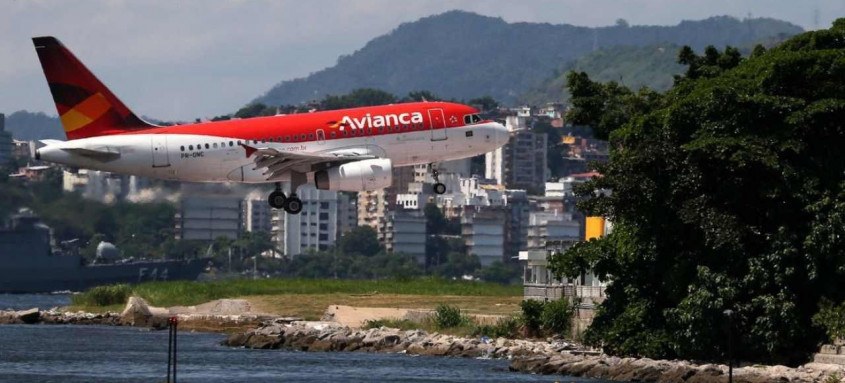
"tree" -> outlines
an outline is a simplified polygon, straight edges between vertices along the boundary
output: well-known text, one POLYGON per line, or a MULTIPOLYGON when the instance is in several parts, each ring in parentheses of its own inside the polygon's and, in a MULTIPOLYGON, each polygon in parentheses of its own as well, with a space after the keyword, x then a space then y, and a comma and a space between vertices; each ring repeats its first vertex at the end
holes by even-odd
POLYGON ((478 107, 482 112, 486 112, 496 110, 499 105, 497 101, 492 97, 490 96, 483 96, 485 97, 475 98, 468 101, 470 105, 478 107))
MULTIPOLYGON (((275 114, 275 108, 267 106, 261 103, 254 103, 243 107, 236 112, 234 116, 238 118, 249 118, 261 116, 271 116, 275 114)), ((228 119, 228 115, 224 117, 220 117, 220 119, 228 119)))
POLYGON ((365 256, 372 256, 379 252, 382 248, 377 238, 377 234, 375 230, 368 226, 358 226, 343 235, 338 242, 338 247, 341 253, 347 255, 357 254, 365 256))
POLYGON ((832 29, 805 33, 743 61, 731 47, 722 52, 709 48, 700 56, 685 48, 678 56, 690 69, 666 95, 627 91, 598 84, 576 74, 581 90, 573 103, 576 115, 600 124, 611 140, 610 161, 600 169, 602 174, 579 189, 586 199, 580 207, 589 214, 606 216, 614 222, 614 230, 609 236, 573 247, 553 258, 551 267, 558 275, 574 275, 589 268, 600 278, 608 280, 607 295, 585 336, 588 342, 603 345, 605 352, 661 358, 722 359, 726 353, 724 309, 733 309, 738 357, 744 360, 799 364, 825 340, 825 333, 811 321, 823 302, 845 302, 845 163, 838 152, 845 143, 845 19, 838 20, 832 29), (614 190, 611 195, 594 196, 590 191, 605 188, 614 190), (595 111, 617 113, 610 120, 595 111), (609 101, 596 103, 603 96, 609 101))
POLYGON ((396 96, 390 93, 381 90, 369 88, 362 88, 354 90, 348 94, 340 96, 328 95, 320 102, 320 109, 325 110, 332 110, 356 107, 371 106, 388 104, 396 102, 396 96))
POLYGON ((481 267, 479 258, 473 254, 466 254, 466 251, 461 252, 453 251, 448 253, 446 261, 435 268, 436 274, 445 278, 460 278, 465 275, 472 275, 481 267))
POLYGON ((409 92, 405 100, 412 101, 436 101, 442 99, 432 92, 425 90, 420 91, 413 91, 409 92))

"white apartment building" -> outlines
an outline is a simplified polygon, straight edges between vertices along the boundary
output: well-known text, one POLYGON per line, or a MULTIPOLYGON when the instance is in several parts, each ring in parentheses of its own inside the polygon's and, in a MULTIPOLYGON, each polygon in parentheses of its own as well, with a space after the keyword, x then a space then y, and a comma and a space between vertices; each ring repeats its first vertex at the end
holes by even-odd
POLYGON ((465 211, 461 220, 462 236, 467 247, 467 253, 478 257, 482 266, 487 266, 496 261, 505 261, 506 215, 505 211, 500 209, 483 209, 469 210, 465 211))
POLYGON ((184 196, 178 205, 175 217, 175 239, 211 241, 219 237, 234 239, 238 238, 243 229, 243 197, 235 195, 209 195, 190 193, 188 198, 184 196))
POLYGON ((416 210, 406 210, 400 209, 390 212, 382 221, 382 226, 379 231, 380 240, 384 243, 386 251, 394 253, 402 253, 410 255, 414 257, 420 265, 425 265, 426 261, 426 240, 427 236, 426 223, 426 219, 422 211, 416 210))
POLYGON ((548 242, 572 241, 576 241, 582 238, 582 234, 581 224, 578 220, 574 219, 572 214, 555 212, 533 212, 529 214, 528 230, 527 237, 527 249, 541 250, 546 249, 548 242))
POLYGON ((260 193, 250 193, 246 198, 244 202, 244 220, 245 218, 244 226, 246 231, 251 232, 271 232, 272 225, 271 224, 273 213, 272 209, 267 202, 266 197, 260 193))
POLYGON ((305 185, 299 188, 298 197, 303 201, 303 208, 301 214, 288 214, 281 210, 274 211, 271 223, 271 236, 286 257, 293 257, 310 251, 326 250, 335 243, 340 233, 339 229, 340 217, 344 216, 348 218, 350 214, 348 210, 353 205, 347 201, 349 196, 335 191, 319 190, 309 185, 305 185))

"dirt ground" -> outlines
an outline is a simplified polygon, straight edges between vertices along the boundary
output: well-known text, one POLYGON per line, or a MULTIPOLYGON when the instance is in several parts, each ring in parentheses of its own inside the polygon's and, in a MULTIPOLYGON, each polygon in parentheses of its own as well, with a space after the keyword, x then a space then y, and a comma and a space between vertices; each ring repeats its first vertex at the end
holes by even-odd
POLYGON ((357 309, 357 314, 346 310, 342 316, 346 315, 353 322, 360 322, 362 318, 371 319, 383 318, 385 314, 394 318, 401 318, 409 310, 433 310, 439 303, 458 307, 467 314, 488 315, 510 315, 518 312, 521 296, 506 297, 486 296, 441 296, 419 295, 375 294, 352 295, 348 294, 318 294, 314 295, 292 294, 291 295, 253 296, 241 297, 249 301, 254 311, 279 315, 301 317, 307 320, 320 320, 329 306, 351 306, 357 309), (394 311, 377 310, 386 308, 394 311))

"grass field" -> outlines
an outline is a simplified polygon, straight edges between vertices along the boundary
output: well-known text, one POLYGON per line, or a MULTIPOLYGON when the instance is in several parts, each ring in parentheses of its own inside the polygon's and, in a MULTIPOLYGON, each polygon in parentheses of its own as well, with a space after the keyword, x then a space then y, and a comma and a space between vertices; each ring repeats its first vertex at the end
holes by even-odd
POLYGON ((309 319, 318 319, 329 305, 335 304, 365 307, 384 307, 428 309, 442 303, 457 306, 469 313, 492 314, 510 314, 518 310, 522 294, 522 287, 470 281, 454 281, 435 278, 419 278, 407 280, 344 280, 322 279, 273 279, 251 280, 244 279, 203 282, 190 282, 182 281, 146 283, 117 290, 127 295, 123 297, 115 293, 109 294, 108 299, 96 299, 94 290, 74 296, 71 310, 98 311, 123 309, 120 303, 131 295, 140 296, 155 306, 188 306, 223 298, 246 298, 255 305, 256 310, 273 314, 299 316, 309 319))

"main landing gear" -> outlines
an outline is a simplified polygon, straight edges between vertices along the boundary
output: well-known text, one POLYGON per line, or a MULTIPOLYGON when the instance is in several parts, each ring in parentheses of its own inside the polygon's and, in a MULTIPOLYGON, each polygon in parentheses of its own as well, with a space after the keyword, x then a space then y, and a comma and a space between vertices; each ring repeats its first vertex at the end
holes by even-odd
POLYGON ((275 182, 275 190, 271 192, 268 198, 268 202, 271 207, 277 209, 284 209, 287 213, 294 214, 299 214, 302 209, 302 201, 297 196, 295 192, 288 197, 286 197, 281 187, 281 182, 275 182))
POLYGON ((439 180, 439 172, 436 166, 429 164, 429 168, 432 174, 432 178, 434 179, 435 183, 433 186, 433 190, 435 194, 441 195, 446 192, 446 188, 445 184, 441 183, 439 180))

